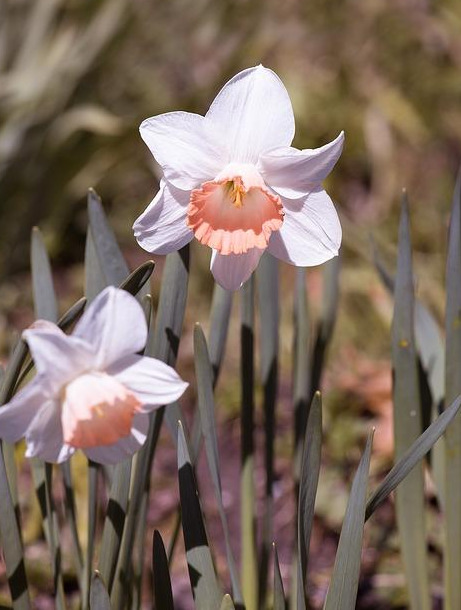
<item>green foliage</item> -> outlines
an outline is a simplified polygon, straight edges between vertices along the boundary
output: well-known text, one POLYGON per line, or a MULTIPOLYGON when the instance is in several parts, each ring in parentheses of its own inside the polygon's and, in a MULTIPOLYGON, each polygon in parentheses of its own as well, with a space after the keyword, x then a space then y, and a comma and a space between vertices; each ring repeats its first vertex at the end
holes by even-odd
MULTIPOLYGON (((297 513, 292 532, 296 547, 293 555, 291 593, 286 594, 274 538, 272 509, 277 425, 279 326, 279 294, 277 262, 266 254, 257 273, 240 291, 241 303, 241 515, 242 543, 241 574, 234 559, 235 536, 225 507, 215 403, 215 387, 222 364, 232 305, 232 295, 216 287, 210 312, 211 321, 208 342, 199 323, 194 328, 194 346, 197 405, 190 439, 181 407, 176 403, 153 413, 146 443, 137 455, 109 469, 88 461, 84 467, 88 483, 86 536, 82 539, 75 489, 76 479, 68 463, 53 471, 51 465, 33 459, 32 469, 49 556, 57 607, 67 608, 62 524, 57 518, 56 477, 64 481, 64 512, 73 547, 73 562, 82 608, 139 608, 143 588, 147 509, 156 492, 151 489, 152 468, 159 449, 159 436, 165 422, 177 447, 180 518, 167 555, 160 532, 153 534, 151 588, 154 608, 174 610, 169 561, 180 527, 183 535, 192 593, 197 610, 244 609, 304 610, 309 607, 310 545, 318 490, 322 483, 322 401, 319 390, 338 312, 339 266, 335 260, 324 268, 322 312, 315 327, 311 328, 305 272, 298 270, 293 308, 295 339, 293 346, 294 422, 293 468, 297 513), (195 468, 201 449, 205 454, 222 529, 232 593, 227 595, 213 557, 216 541, 209 537, 206 524, 209 505, 204 505, 195 468), (265 435, 264 492, 266 511, 262 517, 261 548, 256 545, 256 498, 254 472, 257 389, 256 356, 260 356, 260 376, 265 435), (272 578, 268 552, 273 558, 272 578)), ((394 409, 397 434, 395 465, 367 500, 372 442, 371 434, 353 480, 324 610, 352 610, 357 603, 364 524, 397 487, 397 510, 403 548, 417 548, 418 561, 406 566, 412 608, 431 607, 426 565, 425 504, 420 461, 432 451, 427 467, 446 477, 447 486, 456 471, 452 453, 437 461, 437 442, 444 434, 447 447, 461 408, 461 397, 451 385, 450 404, 438 414, 441 393, 440 375, 444 364, 439 328, 423 304, 414 299, 408 209, 404 201, 399 238, 399 254, 395 281, 377 257, 378 270, 395 298, 392 340, 394 372, 394 409), (430 390, 425 430, 420 419, 423 414, 422 379, 430 390), (435 361, 436 371, 428 369, 435 361)), ((187 301, 190 260, 188 247, 166 258, 156 316, 147 292, 155 264, 147 262, 130 273, 95 191, 90 191, 85 290, 89 301, 107 284, 117 285, 140 297, 148 320, 149 338, 144 352, 174 366, 177 359, 187 301)), ((28 570, 22 538, 17 469, 14 448, 4 444, 0 453, 0 535, 13 608, 30 609, 28 570)), ((36 315, 56 321, 58 309, 48 255, 39 230, 32 233, 32 281, 36 315)), ((20 340, 13 351, 0 387, 2 405, 17 392, 34 367, 25 343, 20 340)), ((447 269, 447 324, 454 324, 459 255, 459 210, 456 195, 450 235, 449 263, 447 269)), ((59 320, 60 327, 67 331, 84 309, 87 299, 79 299, 59 320)), ((447 488, 437 487, 449 516, 455 514, 458 497, 447 488)), ((448 380, 457 356, 454 332, 447 342, 446 361, 448 380)), ((449 568, 446 573, 447 600, 455 600, 457 587, 449 568)), ((457 542, 451 542, 447 552, 454 556, 457 542)))

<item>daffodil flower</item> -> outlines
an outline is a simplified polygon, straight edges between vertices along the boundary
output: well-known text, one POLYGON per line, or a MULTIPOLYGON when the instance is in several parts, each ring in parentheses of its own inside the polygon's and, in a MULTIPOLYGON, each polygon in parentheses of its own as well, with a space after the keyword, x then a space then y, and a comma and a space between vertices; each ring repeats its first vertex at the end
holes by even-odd
POLYGON ((229 81, 218 94, 205 116, 184 112, 171 112, 147 119, 140 126, 141 135, 164 172, 159 192, 144 212, 134 223, 134 234, 140 245, 150 253, 167 254, 184 246, 195 236, 198 241, 212 248, 211 270, 215 278, 224 288, 235 290, 250 277, 266 249, 279 259, 298 266, 318 265, 337 255, 341 241, 341 227, 334 205, 321 184, 336 163, 342 151, 344 134, 320 148, 300 150, 291 147, 295 129, 293 111, 287 91, 276 74, 261 66, 242 71, 229 81))
POLYGON ((65 335, 55 324, 39 320, 23 333, 33 358, 37 373, 33 380, 15 395, 9 403, 0 408, 0 438, 12 443, 25 436, 27 457, 37 456, 48 462, 61 462, 67 459, 79 448, 92 460, 101 463, 111 464, 124 460, 141 447, 146 440, 149 424, 149 412, 159 406, 171 403, 182 395, 187 385, 170 366, 153 358, 137 355, 145 346, 147 338, 147 327, 143 311, 136 299, 124 291, 109 287, 97 296, 77 324, 72 335, 65 335))

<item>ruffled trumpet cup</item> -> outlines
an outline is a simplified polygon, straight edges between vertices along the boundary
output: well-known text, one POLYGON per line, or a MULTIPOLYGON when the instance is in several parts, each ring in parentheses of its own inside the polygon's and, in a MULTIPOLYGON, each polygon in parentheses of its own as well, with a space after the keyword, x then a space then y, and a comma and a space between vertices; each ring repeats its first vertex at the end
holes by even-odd
POLYGON ((341 154, 344 138, 343 132, 333 141, 318 149, 298 150, 290 146, 294 136, 294 117, 288 93, 276 74, 261 65, 239 73, 225 85, 213 102, 205 117, 185 112, 172 112, 147 119, 140 126, 141 135, 164 172, 158 194, 133 226, 136 239, 143 248, 155 254, 167 254, 184 246, 195 236, 198 241, 212 248, 211 270, 216 280, 225 288, 234 290, 247 280, 256 267, 262 254, 266 249, 278 258, 300 267, 320 264, 338 254, 341 241, 341 228, 336 211, 322 184, 341 154))
POLYGON ((35 378, 0 409, 0 438, 12 443, 25 436, 28 457, 37 456, 49 462, 61 462, 69 458, 77 449, 81 449, 93 461, 110 464, 126 459, 142 446, 146 439, 149 425, 149 412, 162 405, 168 404, 179 398, 187 386, 172 368, 155 359, 137 355, 145 346, 147 338, 147 326, 142 309, 134 297, 123 291, 109 287, 96 298, 79 321, 72 335, 66 335, 54 324, 40 320, 22 334, 31 351, 37 372, 35 378))

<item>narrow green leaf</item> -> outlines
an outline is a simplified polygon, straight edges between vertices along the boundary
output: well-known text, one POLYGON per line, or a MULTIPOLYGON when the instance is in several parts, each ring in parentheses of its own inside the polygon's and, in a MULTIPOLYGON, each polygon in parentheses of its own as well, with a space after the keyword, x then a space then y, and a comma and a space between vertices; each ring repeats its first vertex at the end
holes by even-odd
POLYGON ((229 594, 225 594, 221 603, 220 610, 235 610, 235 607, 231 597, 229 594))
POLYGON ((21 372, 21 370, 25 362, 29 352, 27 344, 20 338, 17 342, 9 359, 3 379, 3 381, 0 393, 0 404, 2 405, 9 401, 14 394, 14 390, 21 372))
POLYGON ((56 322, 58 315, 58 311, 54 288, 50 263, 41 232, 36 226, 32 229, 31 250, 32 283, 36 318, 56 322))
MULTIPOLYGON (((296 278, 293 317, 294 330, 293 341, 293 384, 294 420, 294 448, 293 475, 295 490, 295 497, 299 499, 299 485, 305 432, 309 413, 311 392, 310 387, 310 327, 308 311, 308 303, 306 287, 307 276, 305 268, 297 268, 296 273, 296 278)), ((304 601, 303 584, 297 580, 303 572, 299 570, 299 559, 298 536, 299 528, 298 517, 295 523, 295 538, 292 557, 291 600, 293 608, 299 607, 297 600, 300 590, 302 595, 302 600, 298 603, 302 605, 304 601)))
POLYGON ((262 537, 259 566, 259 596, 260 604, 264 605, 267 592, 268 571, 271 548, 273 537, 273 492, 274 470, 274 446, 276 434, 275 425, 275 410, 278 386, 279 300, 278 261, 267 252, 262 257, 256 273, 258 293, 260 323, 263 330, 260 335, 261 365, 261 376, 264 396, 263 400, 265 443, 265 463, 266 479, 262 537))
POLYGON ((255 515, 254 458, 254 412, 255 408, 254 387, 255 383, 254 360, 254 276, 251 276, 240 291, 241 301, 240 360, 241 392, 241 538, 241 567, 242 589, 246 610, 258 610, 258 560, 256 546, 255 515))
POLYGON ((340 536, 333 572, 323 610, 354 610, 356 606, 356 601, 359 581, 362 545, 369 468, 373 435, 373 431, 369 435, 364 453, 360 462, 354 478, 340 536))
MULTIPOLYGON (((441 411, 443 406, 445 390, 445 349, 438 323, 428 309, 415 297, 414 322, 414 327, 416 347, 420 362, 420 386, 424 387, 426 377, 431 394, 427 398, 431 400, 431 421, 434 421, 441 411)), ((443 508, 445 495, 445 455, 444 438, 442 437, 432 450, 431 466, 439 500, 443 508)), ((394 293, 395 281, 385 266, 376 247, 373 242, 373 253, 375 265, 384 284, 392 295, 394 293)), ((424 395, 422 391, 421 397, 423 402, 424 395)))
POLYGON ((118 285, 123 282, 129 274, 129 270, 125 260, 119 247, 112 229, 107 220, 101 203, 101 199, 93 189, 89 189, 88 196, 88 206, 89 226, 93 239, 93 243, 100 266, 106 285, 118 285))
MULTIPOLYGON (((408 206, 405 194, 402 199, 402 211, 399 232, 399 247, 395 288, 395 300, 392 335, 394 426, 395 456, 398 461, 422 432, 420 391, 414 331, 414 304, 410 230, 409 223, 408 206)), ((396 511, 404 565, 407 577, 411 607, 420 610, 430 610, 430 603, 426 543, 424 485, 422 464, 419 464, 403 481, 396 493, 396 511)))
POLYGON ((298 533, 297 537, 298 553, 296 604, 297 610, 305 610, 307 606, 307 569, 309 553, 309 548, 313 522, 315 501, 318 484, 321 461, 322 431, 322 401, 320 393, 316 392, 312 402, 306 426, 301 467, 298 502, 298 533))
POLYGON ((294 363, 293 396, 295 412, 295 428, 294 432, 295 442, 294 478, 296 484, 299 482, 304 439, 310 405, 310 352, 309 348, 310 342, 310 328, 308 310, 308 303, 306 291, 306 270, 299 267, 296 271, 296 282, 294 306, 294 332, 293 359, 294 363))
POLYGON ((312 393, 321 389, 321 381, 326 353, 333 334, 334 327, 336 322, 339 299, 339 281, 340 257, 335 257, 323 265, 323 286, 321 316, 318 327, 314 346, 312 359, 311 388, 312 393))
MULTIPOLYGON (((445 543, 444 564, 445 610, 456 610, 461 607, 461 580, 459 576, 459 568, 461 561, 461 487, 459 483, 461 479, 461 416, 458 415, 445 433, 445 543)), ((445 399, 447 405, 461 393, 461 382, 459 371, 461 360, 461 215, 461 171, 460 169, 454 192, 449 231, 446 276, 446 354, 445 399)))
POLYGON ((223 595, 217 579, 207 538, 191 461, 182 426, 179 422, 178 431, 178 468, 179 486, 184 540, 190 580, 195 603, 197 610, 216 610, 221 604, 223 595))
POLYGON ((153 588, 154 608, 164 610, 174 610, 174 606, 168 562, 162 538, 158 530, 155 530, 153 537, 153 552, 152 559, 153 581, 153 588))
POLYGON ((0 530, 1 544, 6 567, 6 574, 11 594, 14 610, 29 610, 31 607, 22 546, 21 536, 10 491, 2 453, 0 450, 0 530))
POLYGON ((93 569, 93 557, 94 553, 97 513, 98 481, 98 474, 99 468, 98 464, 89 460, 88 463, 88 519, 87 544, 85 556, 83 577, 82 584, 82 606, 84 610, 87 608, 90 601, 90 592, 93 569))
POLYGON ((407 476, 423 457, 428 452, 447 429, 459 411, 461 406, 461 394, 453 402, 418 438, 397 462, 382 482, 369 499, 367 505, 366 518, 368 519, 376 509, 386 498, 407 476))
POLYGON ((89 303, 108 285, 97 253, 92 233, 88 228, 85 249, 85 295, 89 303))
MULTIPOLYGON (((167 256, 163 276, 155 327, 151 323, 145 354, 160 359, 171 366, 175 366, 183 322, 187 295, 189 268, 189 246, 167 256)), ((127 516, 110 600, 115 610, 121 610, 124 606, 127 590, 130 586, 130 564, 136 531, 140 528, 144 529, 146 524, 138 521, 139 511, 143 503, 143 497, 149 498, 150 486, 150 472, 166 408, 160 408, 152 414, 147 439, 143 447, 137 455, 127 516)), ((167 410, 167 417, 171 421, 180 408, 172 409, 171 404, 167 410)))
POLYGON ((52 465, 44 462, 36 457, 30 460, 34 484, 42 516, 44 533, 50 550, 52 571, 54 580, 54 585, 56 596, 56 605, 58 609, 65 608, 65 601, 62 570, 61 567, 61 553, 59 541, 59 533, 56 514, 51 490, 52 478, 52 465))
POLYGON ((238 574, 231 546, 229 529, 222 497, 222 487, 220 474, 219 455, 214 411, 215 409, 213 391, 213 374, 205 336, 199 324, 194 327, 194 339, 195 367, 197 383, 198 403, 202 428, 202 434, 204 439, 207 459, 224 534, 228 566, 232 584, 233 597, 237 604, 243 602, 238 574))
MULTIPOLYGON (((43 520, 43 526, 50 551, 56 598, 57 608, 65 608, 65 601, 61 563, 61 554, 57 521, 52 494, 52 466, 34 457, 31 462, 35 487, 38 498, 43 520)), ((31 249, 31 267, 34 301, 35 317, 57 323, 58 311, 50 263, 41 232, 35 227, 32 232, 31 249)))
POLYGON ((110 599, 105 585, 102 576, 96 571, 95 571, 92 578, 90 590, 90 610, 111 610, 110 599))
POLYGON ((275 543, 273 543, 274 557, 274 597, 273 610, 286 610, 286 603, 283 584, 280 568, 277 550, 275 543))
POLYGON ((73 558, 76 564, 77 570, 77 575, 81 586, 82 585, 83 565, 83 556, 79 536, 77 523, 76 506, 74 490, 70 465, 70 461, 69 460, 61 465, 61 471, 63 479, 65 494, 65 506, 67 521, 69 525, 74 548, 73 558))
POLYGON ((99 561, 99 571, 106 585, 108 592, 110 593, 112 586, 115 570, 124 527, 129 495, 132 460, 128 459, 120 463, 115 467, 111 489, 107 507, 100 552, 99 561))
MULTIPOLYGON (((213 388, 217 383, 225 350, 229 325, 232 303, 233 292, 225 290, 215 282, 211 307, 210 318, 210 328, 208 340, 210 359, 213 371, 213 388)), ((198 408, 195 413, 192 429, 192 436, 190 449, 192 462, 195 464, 200 450, 202 437, 200 415, 198 408)), ((168 553, 169 562, 171 562, 174 552, 181 521, 180 512, 180 508, 178 505, 174 531, 175 535, 171 538, 168 553)), ((172 418, 170 418, 170 426, 172 418)))
POLYGON ((219 284, 215 283, 211 308, 210 321, 209 342, 208 340, 210 359, 213 370, 213 387, 217 383, 226 345, 232 305, 233 292, 223 289, 219 284))
POLYGON ((137 295, 150 278, 155 268, 155 263, 152 261, 147 261, 138 267, 125 279, 120 284, 119 288, 125 290, 133 295, 137 295))
POLYGON ((58 321, 57 324, 61 329, 61 330, 65 331, 80 318, 86 306, 87 301, 85 297, 82 297, 74 303, 63 315, 58 321))

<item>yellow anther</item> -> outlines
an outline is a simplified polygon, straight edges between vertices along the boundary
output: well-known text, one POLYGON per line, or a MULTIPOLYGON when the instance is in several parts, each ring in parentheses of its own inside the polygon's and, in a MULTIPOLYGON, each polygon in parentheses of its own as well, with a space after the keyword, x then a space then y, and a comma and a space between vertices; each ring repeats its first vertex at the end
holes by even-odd
POLYGON ((243 186, 233 179, 232 181, 228 181, 226 185, 231 202, 236 208, 241 208, 243 205, 243 196, 245 192, 243 186))

